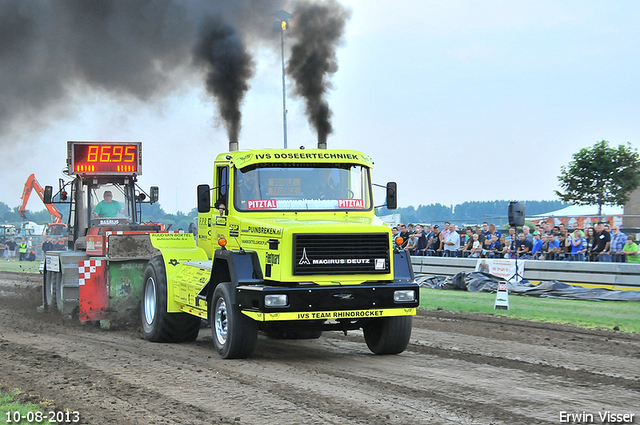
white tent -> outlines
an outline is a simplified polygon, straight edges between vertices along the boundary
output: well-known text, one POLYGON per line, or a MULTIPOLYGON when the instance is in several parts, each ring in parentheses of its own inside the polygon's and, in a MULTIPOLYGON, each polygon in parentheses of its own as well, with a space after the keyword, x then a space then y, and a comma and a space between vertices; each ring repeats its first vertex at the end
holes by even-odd
POLYGON ((603 218, 610 223, 616 225, 622 225, 624 211, 624 207, 612 206, 603 206, 601 216, 598 215, 598 205, 571 205, 559 210, 527 217, 527 219, 535 223, 541 220, 546 220, 551 219, 554 225, 564 223, 568 228, 572 228, 576 227, 581 228, 585 227, 603 218))
MULTIPOLYGON (((598 216, 598 205, 570 205, 570 206, 554 211, 533 216, 530 218, 560 217, 585 216, 598 216)), ((624 207, 616 206, 608 206, 604 205, 602 208, 602 216, 609 216, 624 215, 624 207)))

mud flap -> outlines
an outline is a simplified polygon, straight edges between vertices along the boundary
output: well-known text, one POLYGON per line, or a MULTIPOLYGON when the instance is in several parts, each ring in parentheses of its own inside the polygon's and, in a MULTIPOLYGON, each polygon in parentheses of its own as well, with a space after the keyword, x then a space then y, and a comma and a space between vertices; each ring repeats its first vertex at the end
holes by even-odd
POLYGON ((107 311, 109 304, 109 300, 106 279, 106 268, 107 262, 102 258, 97 260, 87 260, 79 261, 78 265, 79 287, 79 311, 78 313, 80 321, 94 321, 106 319, 107 311))

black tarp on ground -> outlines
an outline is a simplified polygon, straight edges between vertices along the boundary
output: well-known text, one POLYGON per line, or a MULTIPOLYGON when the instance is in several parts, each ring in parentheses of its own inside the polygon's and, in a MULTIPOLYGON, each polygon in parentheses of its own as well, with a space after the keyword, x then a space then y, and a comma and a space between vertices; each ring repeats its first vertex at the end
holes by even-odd
POLYGON ((484 292, 493 293, 497 292, 498 283, 507 283, 509 294, 543 297, 596 301, 633 301, 640 302, 640 291, 627 291, 611 290, 603 288, 588 288, 570 285, 557 281, 545 281, 535 286, 524 280, 518 283, 508 282, 506 280, 487 273, 477 272, 467 273, 461 272, 451 277, 433 276, 417 276, 416 281, 422 286, 435 289, 454 290, 466 290, 470 292, 484 292))

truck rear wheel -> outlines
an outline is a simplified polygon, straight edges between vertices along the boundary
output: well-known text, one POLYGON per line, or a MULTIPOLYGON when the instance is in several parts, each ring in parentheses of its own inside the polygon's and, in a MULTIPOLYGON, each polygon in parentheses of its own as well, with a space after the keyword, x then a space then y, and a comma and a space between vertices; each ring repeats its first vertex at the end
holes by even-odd
POLYGON ((44 277, 43 294, 43 303, 45 308, 53 311, 57 310, 55 278, 57 273, 47 270, 44 277))
POLYGON ((209 316, 211 323, 213 341, 216 349, 220 356, 225 359, 246 358, 252 354, 256 346, 258 329, 256 322, 242 313, 237 305, 232 303, 233 286, 230 282, 220 283, 215 289, 211 301, 209 304, 209 316))
POLYGON ((406 348, 410 338, 412 327, 412 316, 403 316, 399 317, 394 317, 375 319, 371 319, 369 323, 363 327, 363 331, 366 343, 370 350, 375 354, 397 354, 403 352, 406 348))
POLYGON ((193 341, 197 338, 201 322, 200 318, 186 313, 167 313, 167 284, 165 266, 161 256, 156 256, 150 260, 145 271, 141 307, 142 332, 145 339, 154 342, 178 342, 193 341))

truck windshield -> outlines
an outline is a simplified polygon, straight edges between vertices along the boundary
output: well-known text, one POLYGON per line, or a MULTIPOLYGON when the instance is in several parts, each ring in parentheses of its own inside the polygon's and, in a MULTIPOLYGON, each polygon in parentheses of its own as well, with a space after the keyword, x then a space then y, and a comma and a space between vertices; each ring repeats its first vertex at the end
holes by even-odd
POLYGON ((368 168, 358 165, 345 164, 326 167, 302 167, 292 164, 292 166, 268 166, 248 167, 241 170, 235 169, 234 202, 236 210, 243 211, 340 210, 369 210, 372 206, 369 173, 368 168))

